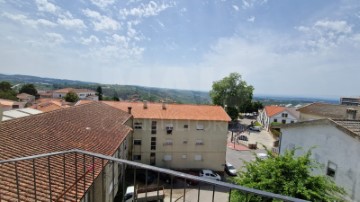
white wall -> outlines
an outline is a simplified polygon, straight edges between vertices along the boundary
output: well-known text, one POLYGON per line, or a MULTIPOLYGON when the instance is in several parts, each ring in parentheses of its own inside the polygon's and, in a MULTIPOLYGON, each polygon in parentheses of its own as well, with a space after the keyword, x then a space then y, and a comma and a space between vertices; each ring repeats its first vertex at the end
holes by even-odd
MULTIPOLYGON (((312 158, 324 165, 324 169, 313 172, 316 174, 326 174, 327 165, 330 160, 337 165, 336 173, 334 179, 337 184, 345 188, 350 197, 354 201, 360 201, 360 143, 359 138, 355 138, 350 136, 334 126, 325 124, 321 125, 309 125, 305 127, 300 127, 283 128, 280 146, 280 154, 284 154, 285 150, 291 147, 301 147, 307 150, 315 146, 312 153, 312 158)), ((297 155, 301 153, 301 151, 297 151, 297 155)))

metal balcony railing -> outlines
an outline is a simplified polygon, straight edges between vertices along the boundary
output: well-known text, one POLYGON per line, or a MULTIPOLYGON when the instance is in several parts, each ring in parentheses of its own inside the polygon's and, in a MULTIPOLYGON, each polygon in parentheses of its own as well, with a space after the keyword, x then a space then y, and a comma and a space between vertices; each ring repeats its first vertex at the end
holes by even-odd
MULTIPOLYGON (((283 201, 306 201, 303 200, 245 187, 220 181, 216 181, 205 179, 189 174, 117 158, 80 150, 73 150, 23 157, 0 161, 0 201, 82 201, 86 202, 95 201, 123 201, 127 186, 134 186, 137 191, 152 187, 158 197, 164 193, 166 201, 230 201, 231 195, 234 191, 239 191, 245 195, 254 196, 259 196, 265 199, 279 199, 283 201)), ((144 192, 145 201, 151 197, 149 192, 144 192)), ((133 200, 136 201, 136 197, 141 197, 135 194, 133 200)))

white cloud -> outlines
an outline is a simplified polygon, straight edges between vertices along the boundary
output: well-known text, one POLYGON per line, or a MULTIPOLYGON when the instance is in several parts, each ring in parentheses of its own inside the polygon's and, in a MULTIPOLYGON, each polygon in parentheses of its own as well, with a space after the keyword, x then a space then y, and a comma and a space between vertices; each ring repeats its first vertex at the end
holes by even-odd
POLYGON ((47 40, 49 44, 55 45, 59 45, 60 44, 65 43, 65 41, 64 37, 60 34, 52 32, 51 33, 47 33, 45 34, 46 36, 46 40, 47 40))
POLYGON ((248 18, 247 21, 250 22, 254 22, 255 20, 255 16, 252 16, 248 18))
POLYGON ((55 5, 51 3, 46 0, 36 0, 36 4, 38 8, 39 11, 43 11, 51 13, 55 13, 59 8, 55 5))
POLYGON ((116 30, 120 29, 120 25, 118 22, 111 18, 104 15, 102 15, 98 12, 88 9, 86 9, 82 11, 86 16, 92 19, 92 24, 94 25, 94 29, 97 31, 108 30, 116 30))
POLYGON ((121 9, 120 11, 120 15, 124 18, 126 18, 128 16, 133 16, 141 18, 141 17, 145 17, 156 16, 161 12, 172 6, 172 4, 167 4, 163 3, 159 5, 156 2, 152 1, 151 1, 147 4, 141 4, 139 7, 130 9, 121 9))
POLYGON ((318 27, 318 28, 330 31, 333 31, 337 33, 349 33, 352 31, 352 27, 349 25, 348 25, 346 21, 338 21, 320 20, 322 21, 317 21, 314 25, 314 27, 318 27))
POLYGON ((98 39, 99 38, 93 35, 91 35, 91 36, 87 38, 81 37, 80 39, 80 43, 82 43, 84 45, 96 44, 100 42, 100 40, 98 39))
POLYGON ((3 13, 2 16, 3 16, 14 21, 16 21, 22 24, 30 26, 35 28, 39 26, 55 27, 56 25, 56 23, 54 23, 48 20, 44 19, 39 19, 33 20, 35 19, 30 19, 26 16, 21 14, 17 14, 3 13))
POLYGON ((59 18, 58 17, 57 23, 61 25, 65 27, 65 28, 69 28, 80 29, 86 28, 86 26, 82 20, 81 19, 77 19, 70 17, 63 16, 59 18))
POLYGON ((92 3, 97 6, 103 9, 110 5, 114 4, 115 0, 90 0, 91 2, 92 3))
POLYGON ((244 9, 247 9, 252 8, 257 5, 262 5, 267 3, 267 0, 242 0, 242 6, 240 6, 244 9))
POLYGON ((118 35, 119 34, 113 34, 112 37, 115 42, 118 43, 122 44, 126 47, 127 47, 127 43, 128 43, 127 37, 118 35))
POLYGON ((239 7, 235 5, 232 6, 234 10, 238 11, 239 9, 239 7))

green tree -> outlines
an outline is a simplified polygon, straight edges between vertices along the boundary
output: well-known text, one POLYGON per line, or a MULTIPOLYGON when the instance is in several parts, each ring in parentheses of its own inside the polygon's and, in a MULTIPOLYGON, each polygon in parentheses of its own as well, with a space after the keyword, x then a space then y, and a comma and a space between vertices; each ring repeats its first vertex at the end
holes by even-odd
POLYGON ((241 75, 237 73, 232 73, 226 77, 221 80, 213 82, 212 89, 210 92, 210 95, 212 99, 213 104, 218 105, 225 107, 226 105, 226 110, 233 120, 235 120, 238 118, 238 114, 233 113, 235 108, 238 112, 245 112, 251 104, 254 89, 252 85, 247 85, 246 81, 242 80, 241 75), (231 114, 230 112, 231 109, 231 114))
MULTIPOLYGON (((342 197, 346 194, 343 188, 337 186, 328 176, 320 175, 311 175, 312 170, 321 168, 321 166, 315 161, 310 158, 311 154, 311 149, 302 156, 295 157, 295 152, 297 149, 292 150, 287 150, 284 155, 276 156, 269 151, 268 152, 269 159, 264 159, 256 158, 256 160, 245 164, 245 171, 240 171, 238 175, 234 180, 234 183, 244 186, 274 193, 298 198, 313 201, 324 201, 328 202, 333 201, 345 201, 342 197)), ((278 201, 249 194, 245 194, 238 191, 233 191, 231 194, 231 201, 249 201, 254 202, 261 201, 278 201)))
POLYGON ((1 83, 0 81, 0 98, 5 99, 14 100, 14 101, 18 100, 16 96, 18 94, 11 88, 11 84, 10 83, 6 81, 2 81, 1 83))
POLYGON ((76 102, 80 99, 79 98, 78 96, 75 92, 71 91, 67 93, 64 98, 66 100, 64 101, 71 102, 76 102))
POLYGON ((25 93, 35 96, 37 96, 38 93, 34 85, 35 84, 26 84, 22 85, 22 86, 19 91, 19 93, 25 93))
POLYGON ((96 91, 98 92, 96 93, 99 99, 99 100, 103 100, 103 94, 101 86, 98 86, 96 91))

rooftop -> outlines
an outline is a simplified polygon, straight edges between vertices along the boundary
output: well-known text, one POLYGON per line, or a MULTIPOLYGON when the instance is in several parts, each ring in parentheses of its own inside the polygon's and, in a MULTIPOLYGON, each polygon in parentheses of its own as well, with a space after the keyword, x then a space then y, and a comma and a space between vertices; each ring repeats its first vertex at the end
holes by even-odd
POLYGON ((61 89, 55 90, 52 92, 59 93, 67 93, 71 91, 77 93, 95 93, 95 91, 88 89, 82 89, 68 88, 65 88, 61 89))
POLYGON ((135 118, 146 119, 160 119, 183 120, 195 120, 218 121, 225 121, 227 122, 231 120, 229 116, 221 106, 201 105, 179 104, 164 104, 166 109, 163 109, 163 103, 147 103, 146 109, 143 102, 127 102, 107 101, 103 101, 103 103, 124 111, 128 111, 128 107, 131 107, 131 113, 135 118))
MULTIPOLYGON (((115 110, 109 106, 99 102, 90 103, 54 111, 6 121, 0 123, 0 140, 1 144, 0 153, 0 160, 8 159, 72 149, 79 149, 111 156, 116 152, 122 142, 132 129, 123 124, 132 117, 127 113, 119 110, 115 110)), ((45 159, 37 161, 37 193, 38 197, 48 197, 50 192, 49 189, 53 190, 53 196, 64 192, 64 187, 69 187, 75 182, 69 181, 64 185, 63 176, 63 158, 67 159, 66 167, 68 179, 76 179, 74 170, 78 168, 84 170, 91 166, 91 160, 79 155, 69 154, 70 155, 54 157, 51 160, 51 175, 49 174, 46 166, 49 162, 45 159), (51 177, 51 184, 50 188, 48 183, 51 177)), ((22 188, 19 193, 24 196, 30 195, 34 192, 33 185, 34 183, 31 169, 33 165, 31 161, 17 164, 17 169, 23 172, 17 176, 15 176, 13 164, 0 166, 0 194, 2 199, 11 198, 16 198, 17 192, 16 186, 9 186, 9 182, 14 182, 15 178, 19 177, 22 188)), ((90 178, 80 184, 83 184, 76 197, 73 189, 69 194, 70 198, 80 198, 84 192, 91 184, 94 178, 90 178)), ((95 172, 95 177, 99 174, 101 170, 98 162, 94 162, 97 166, 95 172)), ((31 197, 26 200, 34 201, 31 197)))
POLYGON ((20 99, 27 99, 28 98, 35 97, 35 96, 25 93, 21 93, 16 96, 16 97, 20 99))
POLYGON ((271 117, 278 114, 283 112, 286 111, 296 118, 298 119, 299 117, 299 112, 297 112, 295 108, 286 107, 274 106, 265 106, 265 110, 268 117, 271 117))
POLYGON ((345 119, 347 118, 346 114, 346 110, 350 108, 352 108, 358 111, 357 116, 356 114, 356 119, 360 119, 360 107, 356 106, 351 106, 330 104, 324 103, 313 103, 308 105, 307 105, 298 109, 298 111, 302 113, 315 115, 320 116, 325 118, 338 119, 345 119))
POLYGON ((9 119, 19 118, 23 117, 38 114, 43 112, 35 109, 29 108, 21 108, 23 109, 18 109, 8 110, 3 112, 2 121, 11 120, 9 119))

